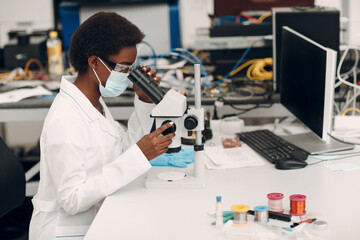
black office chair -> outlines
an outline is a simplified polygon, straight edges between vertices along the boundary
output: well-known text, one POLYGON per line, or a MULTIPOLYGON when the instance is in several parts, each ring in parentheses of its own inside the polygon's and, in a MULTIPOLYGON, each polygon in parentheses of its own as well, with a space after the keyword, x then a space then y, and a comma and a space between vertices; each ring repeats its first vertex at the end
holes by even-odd
POLYGON ((25 199, 25 183, 26 185, 25 177, 25 173, 23 168, 19 160, 17 159, 4 142, 2 138, 0 138, 0 218, 2 217, 23 203, 25 199))

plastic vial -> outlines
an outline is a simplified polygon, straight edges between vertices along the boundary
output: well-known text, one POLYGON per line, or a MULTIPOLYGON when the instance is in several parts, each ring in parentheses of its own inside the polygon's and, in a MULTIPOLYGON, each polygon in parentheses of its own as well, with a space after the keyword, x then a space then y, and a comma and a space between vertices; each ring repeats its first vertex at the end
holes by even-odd
POLYGON ((216 199, 216 207, 215 211, 216 223, 216 227, 217 229, 221 229, 223 226, 223 211, 221 199, 221 196, 217 196, 216 199))
POLYGON ((50 75, 53 76, 59 75, 63 74, 64 70, 63 60, 62 53, 62 43, 60 39, 58 37, 58 33, 55 31, 51 31, 49 34, 49 38, 46 43, 47 48, 48 64, 48 70, 50 75))

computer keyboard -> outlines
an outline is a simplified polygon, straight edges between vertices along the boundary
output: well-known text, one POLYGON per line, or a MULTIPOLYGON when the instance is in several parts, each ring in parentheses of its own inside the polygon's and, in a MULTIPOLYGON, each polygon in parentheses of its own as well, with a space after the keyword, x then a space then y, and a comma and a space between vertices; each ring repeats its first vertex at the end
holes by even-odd
POLYGON ((308 158, 309 153, 299 148, 268 130, 258 130, 252 131, 247 132, 237 133, 237 136, 254 150, 270 162, 275 164, 278 161, 285 161, 290 159, 303 161, 308 158))

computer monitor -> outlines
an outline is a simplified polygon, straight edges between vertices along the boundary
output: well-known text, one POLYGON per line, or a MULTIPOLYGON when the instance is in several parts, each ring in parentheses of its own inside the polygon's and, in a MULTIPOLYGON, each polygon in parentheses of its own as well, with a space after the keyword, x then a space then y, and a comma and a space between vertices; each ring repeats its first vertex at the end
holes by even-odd
POLYGON ((315 41, 321 45, 339 52, 340 38, 340 22, 339 18, 340 14, 339 10, 333 8, 318 6, 311 6, 296 7, 279 7, 272 8, 272 19, 273 41, 273 84, 275 92, 280 92, 281 85, 280 82, 280 74, 282 34, 282 27, 287 26, 315 41))
POLYGON ((330 138, 332 127, 332 119, 335 77, 337 57, 337 52, 329 48, 327 48, 286 26, 285 25, 282 29, 281 62, 280 69, 280 102, 303 123, 312 131, 310 133, 291 136, 286 139, 299 147, 300 147, 312 154, 349 149, 353 146, 338 142, 330 138))

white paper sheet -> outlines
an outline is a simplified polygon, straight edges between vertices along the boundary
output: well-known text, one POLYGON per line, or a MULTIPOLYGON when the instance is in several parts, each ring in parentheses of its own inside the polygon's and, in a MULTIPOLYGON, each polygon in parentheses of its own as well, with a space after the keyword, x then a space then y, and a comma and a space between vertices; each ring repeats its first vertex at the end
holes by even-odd
POLYGON ((48 90, 41 86, 38 86, 38 87, 27 89, 29 88, 23 89, 19 89, 10 91, 3 93, 0 94, 0 104, 3 103, 17 102, 26 98, 38 96, 48 96, 53 95, 51 91, 48 90))
POLYGON ((207 157, 205 160, 205 164, 208 169, 220 169, 233 168, 255 166, 262 166, 266 164, 265 160, 247 145, 243 143, 241 147, 229 148, 226 149, 221 146, 205 146, 205 154, 207 157))
POLYGON ((340 162, 338 163, 332 163, 324 164, 323 166, 333 171, 348 171, 359 170, 360 168, 358 165, 352 163, 344 162, 340 162))

